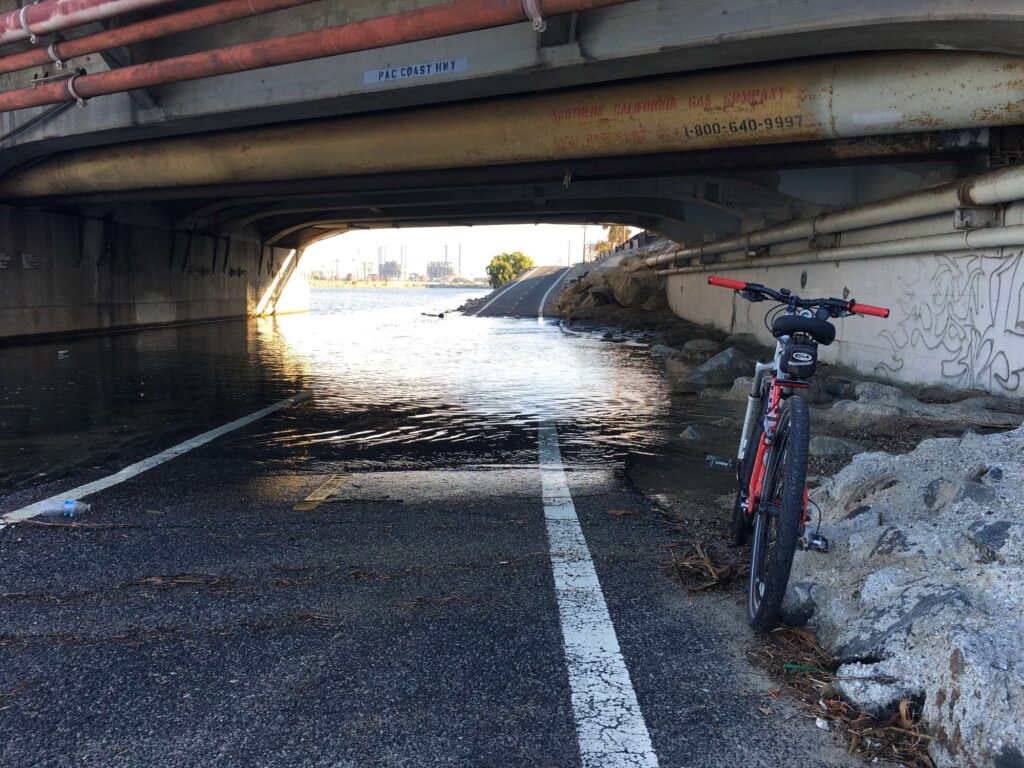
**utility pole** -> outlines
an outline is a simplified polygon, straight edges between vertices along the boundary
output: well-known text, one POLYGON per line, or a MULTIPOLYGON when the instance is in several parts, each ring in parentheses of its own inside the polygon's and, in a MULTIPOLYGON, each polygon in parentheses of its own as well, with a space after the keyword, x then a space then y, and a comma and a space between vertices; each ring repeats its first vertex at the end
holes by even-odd
POLYGON ((583 247, 582 258, 583 262, 587 262, 587 225, 584 225, 583 236, 583 247))

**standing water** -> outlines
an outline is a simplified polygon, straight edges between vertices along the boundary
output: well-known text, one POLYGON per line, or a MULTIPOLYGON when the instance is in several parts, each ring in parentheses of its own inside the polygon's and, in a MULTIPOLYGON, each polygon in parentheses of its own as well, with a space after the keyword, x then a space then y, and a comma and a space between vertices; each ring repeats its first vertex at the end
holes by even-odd
POLYGON ((621 456, 627 451, 657 452, 659 429, 671 405, 663 377, 645 351, 562 332, 554 321, 467 317, 451 311, 484 291, 455 289, 314 289, 310 314, 201 324, 3 348, 0 352, 0 494, 74 475, 103 475, 187 437, 222 424, 307 387, 315 390, 315 401, 254 438, 284 457, 295 455, 305 444, 326 443, 359 447, 369 460, 386 451, 392 462, 442 450, 456 462, 461 443, 479 455, 491 445, 498 461, 528 460, 536 451, 535 440, 517 440, 540 419, 554 419, 567 426, 563 441, 582 459, 621 456))

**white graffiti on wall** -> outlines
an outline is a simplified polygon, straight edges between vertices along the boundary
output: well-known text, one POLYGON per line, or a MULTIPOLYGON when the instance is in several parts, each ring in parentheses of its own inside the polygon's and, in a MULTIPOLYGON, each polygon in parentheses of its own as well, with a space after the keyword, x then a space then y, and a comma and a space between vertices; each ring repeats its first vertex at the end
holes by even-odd
POLYGON ((928 289, 915 286, 906 303, 894 313, 901 317, 895 330, 883 332, 891 348, 891 360, 879 365, 879 372, 895 376, 904 366, 904 356, 911 354, 938 355, 943 380, 957 387, 982 389, 994 392, 1024 394, 1024 255, 1018 253, 1004 257, 976 255, 957 257, 932 256, 921 260, 922 274, 928 289))

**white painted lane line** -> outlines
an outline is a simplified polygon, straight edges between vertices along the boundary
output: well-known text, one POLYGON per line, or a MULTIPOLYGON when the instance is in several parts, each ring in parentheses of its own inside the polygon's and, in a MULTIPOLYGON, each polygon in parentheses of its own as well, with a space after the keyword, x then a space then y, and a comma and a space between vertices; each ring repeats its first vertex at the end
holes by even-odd
POLYGON ((535 267, 527 271, 507 285, 503 290, 498 293, 474 314, 478 316, 492 304, 507 292, 517 285, 520 281, 525 280, 528 276, 539 268, 535 267))
POLYGON ((312 390, 305 390, 294 395, 241 418, 192 438, 150 457, 130 465, 114 474, 68 490, 54 496, 0 516, 0 531, 8 525, 34 517, 41 513, 44 504, 48 502, 82 498, 118 484, 207 443, 223 435, 247 425, 283 408, 299 403, 312 397, 312 390))
POLYGON ((538 323, 543 324, 543 312, 547 302, 548 298, 552 292, 562 281, 569 271, 567 268, 555 280, 545 293, 541 300, 538 310, 538 323))
POLYGON ((626 667, 589 550, 569 491, 561 458, 556 427, 553 422, 543 422, 539 429, 539 454, 546 525, 581 761, 584 768, 657 768, 658 761, 626 667))

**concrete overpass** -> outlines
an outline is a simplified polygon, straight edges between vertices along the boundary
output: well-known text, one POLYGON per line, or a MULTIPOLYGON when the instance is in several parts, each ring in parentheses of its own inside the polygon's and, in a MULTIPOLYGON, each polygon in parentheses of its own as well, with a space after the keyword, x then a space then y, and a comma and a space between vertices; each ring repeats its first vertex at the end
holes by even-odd
MULTIPOLYGON (((830 291, 847 289, 908 308, 881 341, 876 327, 846 332, 836 354, 856 366, 887 354, 881 373, 1020 392, 1020 307, 1015 197, 985 206, 961 204, 936 212, 758 246, 704 253, 700 245, 894 197, 1016 164, 1023 153, 1024 9, 1010 1, 875 3, 769 1, 536 3, 544 22, 530 23, 531 4, 466 0, 449 5, 405 0, 389 3, 385 20, 379 3, 294 2, 281 10, 145 39, 0 76, 0 255, 0 337, 19 337, 287 310, 287 279, 305 245, 339 232, 375 227, 522 222, 614 221, 659 230, 688 248, 664 263, 670 300, 680 314, 742 330, 756 321, 702 300, 700 273, 709 263, 769 282, 830 291), (1000 245, 902 252, 894 262, 844 260, 828 270, 829 247, 977 230, 1001 231, 1000 245), (347 52, 292 61, 319 30, 347 52), (920 367, 940 348, 953 357, 948 365, 920 367), (583 9, 553 15, 545 9, 583 9)), ((223 4, 190 2, 149 8, 64 32, 69 41, 128 36, 133 25, 223 4)), ((88 48, 84 42, 47 48, 51 53, 88 48)), ((34 47, 25 41, 8 46, 11 53, 34 47)))

